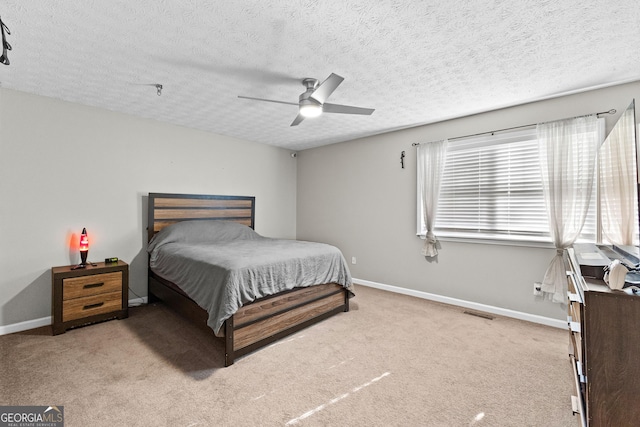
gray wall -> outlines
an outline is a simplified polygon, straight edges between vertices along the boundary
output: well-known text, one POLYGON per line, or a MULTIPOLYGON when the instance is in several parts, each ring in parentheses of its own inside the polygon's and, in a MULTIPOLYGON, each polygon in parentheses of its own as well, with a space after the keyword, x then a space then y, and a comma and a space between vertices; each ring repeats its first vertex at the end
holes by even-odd
MULTIPOLYGON (((416 236, 416 150, 410 144, 460 136, 616 109, 616 115, 605 115, 608 131, 633 98, 640 98, 640 82, 557 98, 472 116, 303 151, 298 156, 297 239, 323 241, 339 246, 349 262, 354 255, 358 263, 350 266, 354 278, 414 291, 438 295, 555 319, 566 319, 564 308, 532 295, 533 283, 541 280, 548 264, 555 252, 548 248, 464 243, 443 241, 437 261, 429 261, 419 253, 423 241, 416 236), (406 151, 405 170, 400 167, 400 151, 406 151)), ((382 104, 372 118, 384 112, 382 104)))
POLYGON ((79 263, 78 251, 70 250, 71 243, 86 226, 91 240, 89 259, 97 261, 114 256, 130 263, 130 287, 138 296, 146 296, 146 212, 146 195, 150 192, 240 195, 256 196, 256 230, 266 236, 296 238, 296 160, 285 150, 52 99, 0 88, 0 272, 0 332, 8 332, 4 326, 51 316, 51 266, 79 263))
POLYGON ((256 231, 268 236, 322 241, 338 245, 348 260, 355 255, 358 263, 351 266, 354 278, 559 319, 565 318, 562 308, 532 296, 532 282, 540 280, 553 253, 552 249, 444 242, 437 262, 428 262, 419 252, 423 241, 415 236, 415 150, 411 144, 617 108, 618 114, 606 117, 609 129, 632 98, 640 98, 640 83, 634 83, 333 145, 304 151, 295 159, 285 150, 0 88, 0 277, 0 332, 7 332, 5 326, 50 317, 50 267, 78 263, 79 255, 69 247, 84 226, 91 236, 90 261, 116 256, 131 264, 130 288, 139 296, 146 296, 146 195, 150 192, 256 195, 256 231), (407 153, 405 170, 400 168, 399 157, 402 150, 407 153))

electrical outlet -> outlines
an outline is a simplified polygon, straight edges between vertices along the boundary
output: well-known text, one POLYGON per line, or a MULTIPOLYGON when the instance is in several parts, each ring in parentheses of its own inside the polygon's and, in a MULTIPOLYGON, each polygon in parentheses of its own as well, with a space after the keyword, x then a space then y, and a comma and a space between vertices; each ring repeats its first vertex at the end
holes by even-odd
POLYGON ((534 282, 534 284, 533 295, 538 296, 542 296, 542 292, 541 287, 542 289, 542 284, 539 282, 534 282))
POLYGON ((357 262, 357 260, 355 256, 353 256, 351 260, 352 265, 353 264, 356 264, 357 262))

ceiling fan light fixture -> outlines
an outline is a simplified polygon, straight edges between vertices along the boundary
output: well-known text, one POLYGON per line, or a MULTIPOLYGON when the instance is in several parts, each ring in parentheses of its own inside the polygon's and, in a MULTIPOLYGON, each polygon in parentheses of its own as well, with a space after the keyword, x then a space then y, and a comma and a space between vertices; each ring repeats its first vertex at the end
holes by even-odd
POLYGON ((311 102, 307 103, 301 104, 299 109, 299 113, 306 118, 311 118, 320 116, 323 112, 322 105, 317 104, 311 102))
POLYGON ((282 104, 297 105, 299 109, 297 116, 289 126, 297 126, 307 118, 311 118, 319 116, 325 112, 329 113, 371 115, 374 111, 374 109, 356 107, 346 105, 326 103, 327 99, 336 89, 340 85, 344 78, 332 72, 329 77, 319 84, 317 79, 309 78, 303 79, 302 83, 306 89, 298 98, 298 103, 238 95, 238 98, 277 103, 282 104))

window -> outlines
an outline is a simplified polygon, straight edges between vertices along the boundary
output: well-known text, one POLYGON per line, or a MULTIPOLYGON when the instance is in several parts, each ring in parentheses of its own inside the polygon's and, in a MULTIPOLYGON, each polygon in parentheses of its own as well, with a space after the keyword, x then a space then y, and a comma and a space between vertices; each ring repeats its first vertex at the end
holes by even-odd
MULTIPOLYGON (((509 131, 458 139, 449 142, 441 185, 437 216, 434 233, 438 238, 475 239, 490 241, 533 242, 551 243, 539 164, 538 144, 535 126, 509 131)), ((594 241, 596 234, 596 193, 594 180, 594 189, 591 199, 591 206, 580 240, 594 241)), ((426 232, 422 214, 422 202, 418 193, 418 234, 424 236, 426 232)))

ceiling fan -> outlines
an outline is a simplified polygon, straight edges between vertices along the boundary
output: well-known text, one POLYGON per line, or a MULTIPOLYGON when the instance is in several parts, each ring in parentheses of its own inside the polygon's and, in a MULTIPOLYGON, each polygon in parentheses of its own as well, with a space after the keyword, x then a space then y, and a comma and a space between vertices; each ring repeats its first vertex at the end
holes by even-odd
POLYGON ((317 79, 311 78, 306 78, 302 80, 302 84, 306 87, 306 91, 300 95, 298 103, 243 96, 238 96, 238 98, 285 104, 296 105, 300 108, 297 116, 291 124, 291 126, 296 126, 302 122, 305 118, 317 117, 324 112, 329 113, 371 115, 375 110, 373 109, 326 103, 327 98, 331 95, 342 82, 344 78, 336 74, 332 73, 329 77, 321 83, 317 79))

